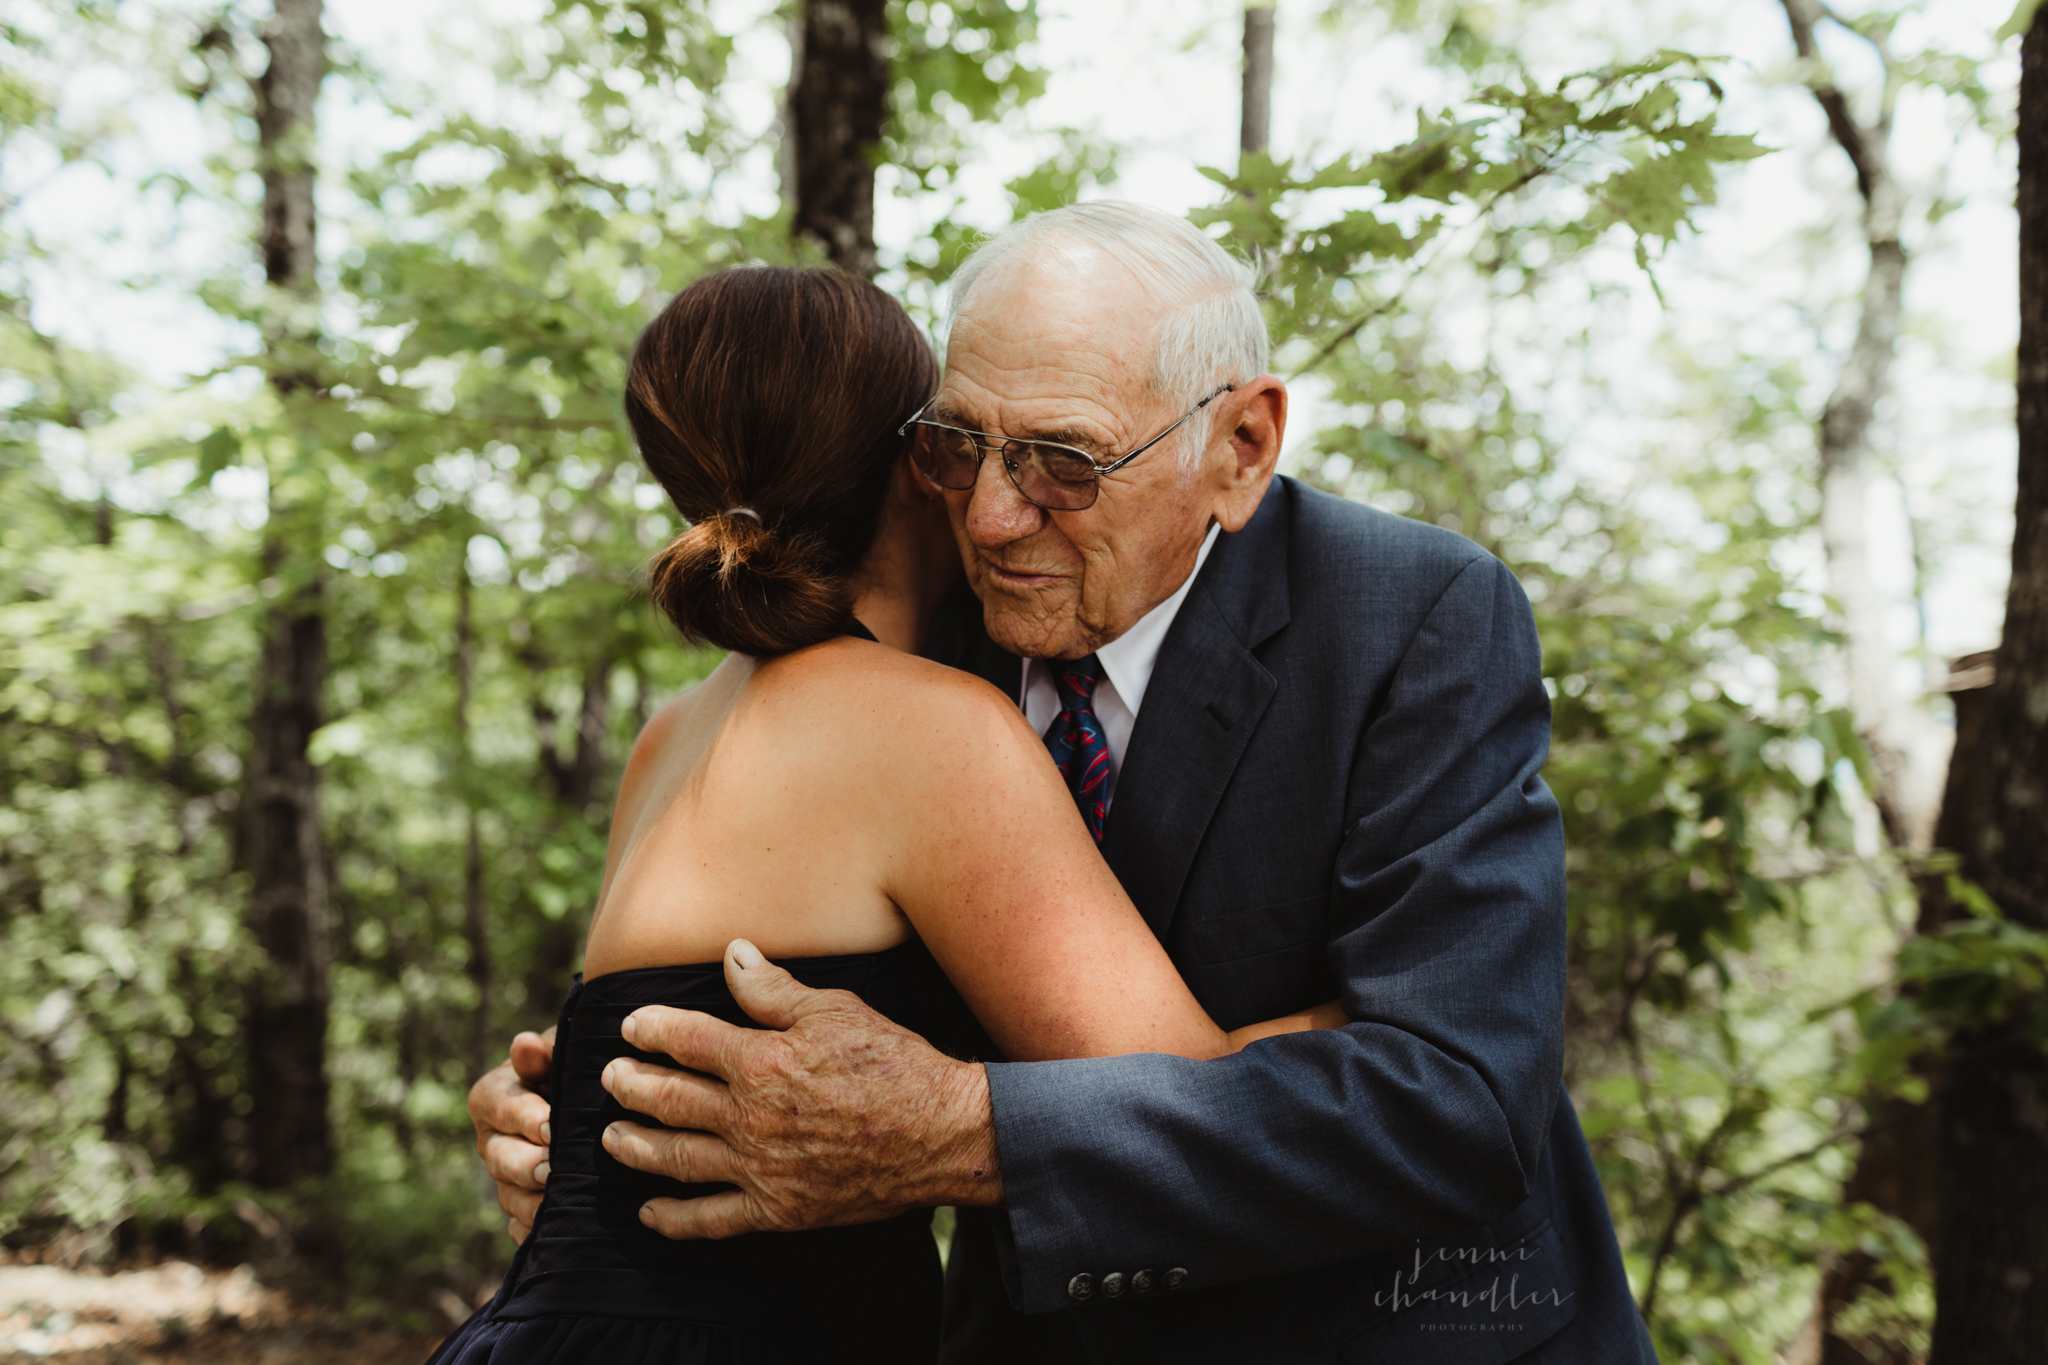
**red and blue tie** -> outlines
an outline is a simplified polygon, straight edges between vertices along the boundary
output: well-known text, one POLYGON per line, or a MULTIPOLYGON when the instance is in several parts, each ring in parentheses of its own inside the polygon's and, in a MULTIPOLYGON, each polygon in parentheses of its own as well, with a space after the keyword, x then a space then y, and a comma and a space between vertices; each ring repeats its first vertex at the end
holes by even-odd
POLYGON ((1110 752, 1107 739, 1093 706, 1094 693, 1103 671, 1095 654, 1073 661, 1046 660, 1062 706, 1045 736, 1045 742, 1076 801, 1085 824, 1097 844, 1102 840, 1109 794, 1110 752))

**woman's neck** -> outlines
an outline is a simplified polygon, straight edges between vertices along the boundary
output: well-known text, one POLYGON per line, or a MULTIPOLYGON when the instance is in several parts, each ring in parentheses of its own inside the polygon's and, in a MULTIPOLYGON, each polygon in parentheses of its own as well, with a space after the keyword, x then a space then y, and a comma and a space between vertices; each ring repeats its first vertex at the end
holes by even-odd
POLYGON ((963 571, 943 505, 923 499, 892 498, 884 513, 882 526, 861 568, 855 588, 855 615, 880 642, 908 654, 920 653, 935 616, 963 571))

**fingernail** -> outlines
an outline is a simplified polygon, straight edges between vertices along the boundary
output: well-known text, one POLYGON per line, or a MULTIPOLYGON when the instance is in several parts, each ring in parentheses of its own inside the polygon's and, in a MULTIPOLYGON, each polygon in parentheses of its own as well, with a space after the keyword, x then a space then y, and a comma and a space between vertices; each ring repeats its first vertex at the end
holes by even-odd
POLYGON ((534 1174, 538 1183, 545 1185, 551 1172, 551 1162, 543 1161, 535 1167, 534 1174))
POLYGON ((617 1068, 617 1062, 615 1061, 608 1063, 601 1074, 601 1084, 605 1089, 609 1090, 614 1080, 617 1068))
POLYGON ((637 1045, 636 1035, 637 1025, 637 1011, 626 1017, 621 1026, 621 1034, 623 1039, 630 1044, 637 1045))
POLYGON ((545 1121, 541 1126, 540 1133, 542 1145, 547 1146, 551 1146, 551 1122, 545 1121))
POLYGON ((650 1227, 654 1226, 654 1219, 650 1207, 644 1204, 639 1208, 639 1219, 645 1225, 650 1227))
POLYGON ((617 1130, 617 1125, 608 1125, 603 1132, 601 1140, 604 1147, 609 1150, 615 1147, 617 1142, 616 1134, 617 1130))
POLYGON ((764 960, 758 949, 747 940, 739 939, 733 941, 729 948, 736 966, 743 970, 748 970, 761 965, 764 960))

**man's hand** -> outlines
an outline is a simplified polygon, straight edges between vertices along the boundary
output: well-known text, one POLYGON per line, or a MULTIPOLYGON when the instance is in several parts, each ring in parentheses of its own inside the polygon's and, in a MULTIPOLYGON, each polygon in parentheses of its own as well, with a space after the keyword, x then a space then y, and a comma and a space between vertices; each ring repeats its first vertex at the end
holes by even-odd
POLYGON ((512 1041, 510 1060, 482 1076, 472 1087, 467 1105, 477 1132, 477 1149, 497 1187, 499 1201, 510 1220, 509 1232, 515 1243, 522 1243, 530 1231, 549 1172, 550 1104, 546 1094, 556 1030, 552 1027, 543 1034, 522 1032, 512 1041))
POLYGON ((622 1105, 681 1132, 622 1122, 605 1130, 605 1149, 627 1166, 687 1182, 733 1184, 735 1190, 691 1200, 655 1199, 642 1206, 641 1221, 671 1239, 722 1238, 753 1231, 805 1229, 878 1220, 909 1209, 943 1204, 993 1206, 1002 1202, 987 1078, 981 1065, 955 1061, 845 992, 810 990, 764 959, 750 942, 735 939, 725 955, 725 977, 736 1000, 764 1029, 742 1029, 698 1012, 656 1006, 639 1009, 623 1022, 624 1039, 637 1048, 667 1053, 696 1075, 621 1058, 608 1064, 602 1083, 622 1105))

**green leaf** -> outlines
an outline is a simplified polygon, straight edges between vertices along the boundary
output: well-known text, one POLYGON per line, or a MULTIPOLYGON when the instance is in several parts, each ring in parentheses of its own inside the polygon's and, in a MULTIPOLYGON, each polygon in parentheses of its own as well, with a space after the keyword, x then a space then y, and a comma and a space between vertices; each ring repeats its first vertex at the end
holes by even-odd
POLYGON ((240 435, 227 427, 215 427, 199 443, 197 448, 198 462, 197 480, 204 483, 230 465, 238 462, 241 451, 240 435))

